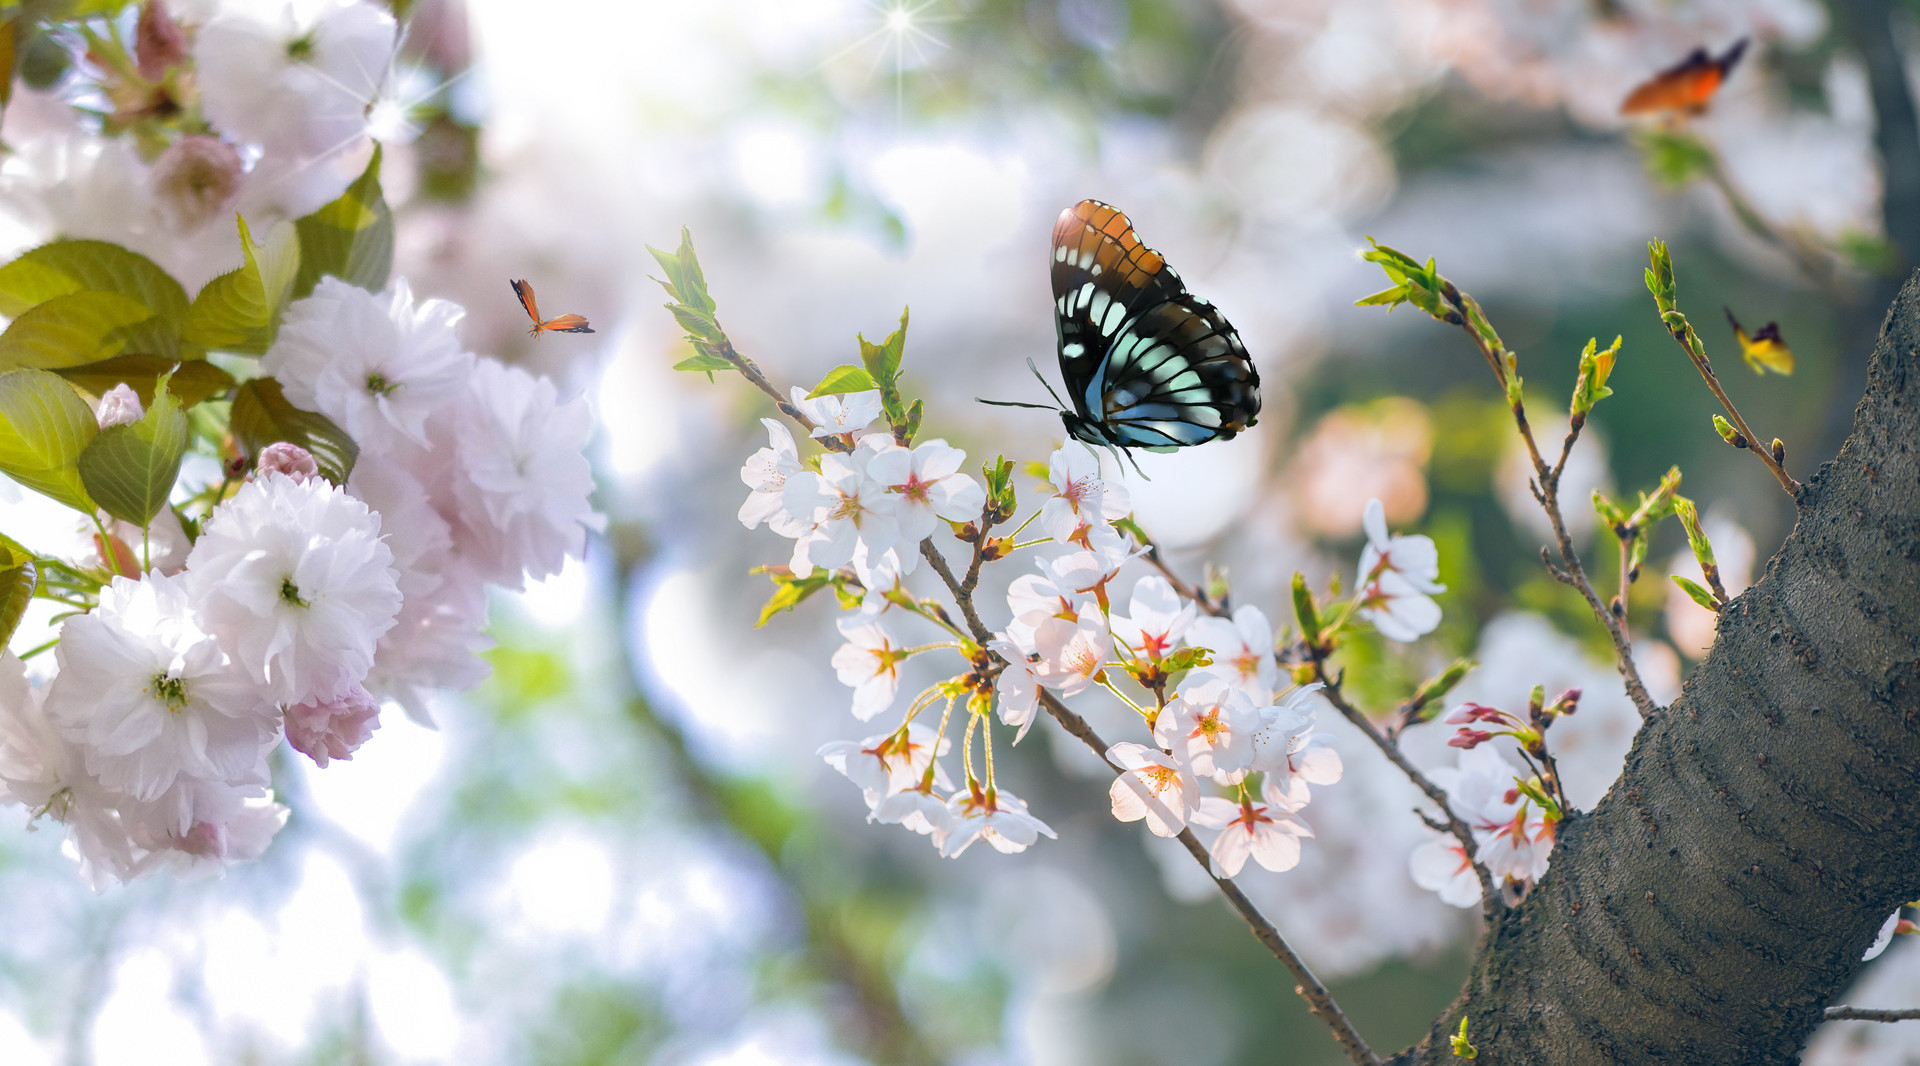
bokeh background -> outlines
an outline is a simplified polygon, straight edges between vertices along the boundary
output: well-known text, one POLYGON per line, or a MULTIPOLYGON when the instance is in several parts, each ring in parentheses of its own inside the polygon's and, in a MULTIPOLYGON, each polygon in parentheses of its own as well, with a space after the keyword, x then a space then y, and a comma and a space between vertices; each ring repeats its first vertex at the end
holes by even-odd
MULTIPOLYGON (((1483 664, 1455 696, 1515 707, 1535 683, 1588 693, 1558 742, 1577 803, 1596 801, 1615 775, 1635 722, 1585 607, 1538 566, 1542 534, 1497 391, 1466 339, 1418 315, 1351 306, 1385 282, 1355 255, 1367 235, 1425 257, 1481 300, 1521 360, 1538 426, 1562 408, 1584 341, 1624 336, 1619 366, 1564 491, 1591 545, 1590 488, 1630 498, 1678 463, 1733 583, 1765 564, 1793 517, 1765 470, 1712 434, 1712 399, 1664 332, 1640 279, 1648 238, 1672 241, 1682 297, 1748 419, 1781 439, 1803 477, 1840 442, 1892 287, 1920 255, 1920 157, 1912 101, 1920 7, 1870 0, 550 0, 395 0, 409 28, 391 91, 412 110, 384 134, 403 272, 418 293, 462 302, 469 347, 530 365, 589 395, 602 419, 596 457, 609 529, 580 567, 494 606, 491 681, 439 704, 433 731, 393 714, 351 763, 277 768, 292 822, 264 858, 217 881, 86 890, 48 831, 0 835, 0 1063, 339 1063, 1333 1063, 1336 1047, 1184 853, 1107 815, 1105 770, 1043 722, 999 771, 1061 835, 1017 857, 975 848, 951 862, 897 827, 867 825, 858 792, 813 754, 824 741, 865 735, 827 661, 838 640, 822 601, 753 627, 786 542, 738 524, 739 463, 762 442, 763 399, 740 382, 670 371, 689 352, 664 310, 645 245, 671 247, 689 226, 729 333, 778 383, 810 384, 910 311, 907 389, 928 401, 927 429, 971 453, 1043 460, 1061 430, 1044 412, 978 406, 975 396, 1042 401, 1025 361, 1053 373, 1047 238, 1055 214, 1083 196, 1110 201, 1240 328, 1265 384, 1260 425, 1231 443, 1140 460, 1148 481, 1127 473, 1139 519, 1191 578, 1209 561, 1278 620, 1292 572, 1350 578, 1366 499, 1441 545, 1446 623, 1408 649, 1359 641, 1345 659, 1358 697, 1377 710, 1456 655, 1483 664), (1707 115, 1686 127, 1715 153, 1714 173, 1687 172, 1615 112, 1628 88, 1702 44, 1717 51, 1745 35, 1754 45, 1707 115), (1717 312, 1724 304, 1753 326, 1776 319, 1800 360, 1792 378, 1747 375, 1717 312), (600 332, 528 339, 507 278, 534 279, 550 313, 585 313, 600 332)), ((1416 1040, 1458 987, 1477 926, 1410 882, 1414 792, 1328 713, 1347 778, 1315 793, 1306 861, 1281 876, 1250 868, 1241 879, 1381 1050, 1416 1040)), ((1662 529, 1630 606, 1643 668, 1666 700, 1711 639, 1711 619, 1664 580, 1691 565, 1674 528, 1662 529)), ((1823 1030, 1810 1063, 1920 1062, 1920 1027, 1853 1024, 1823 1030)), ((1896 943, 1852 1001, 1881 1007, 1920 1004, 1920 954, 1896 943)), ((0 196, 8 241, 21 248, 60 232, 59 220, 0 196)), ((51 99, 22 92, 0 132, 16 143, 51 99)), ((1450 763, 1440 737, 1414 735, 1417 762, 1450 763)))

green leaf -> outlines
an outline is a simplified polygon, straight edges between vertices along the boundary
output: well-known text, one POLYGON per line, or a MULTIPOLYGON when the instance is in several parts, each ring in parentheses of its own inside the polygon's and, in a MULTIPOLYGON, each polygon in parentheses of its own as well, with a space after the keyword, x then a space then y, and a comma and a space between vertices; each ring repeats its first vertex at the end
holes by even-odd
POLYGON ((321 277, 329 275, 376 293, 386 286, 391 271, 394 247, 394 225, 392 215, 382 196, 378 178, 383 152, 378 144, 366 168, 340 198, 295 221, 299 261, 288 299, 299 299, 311 294, 321 277))
POLYGON ((256 458, 267 445, 282 441, 298 445, 313 454, 322 475, 336 485, 345 483, 357 458, 358 447, 347 434, 323 415, 297 408, 286 399, 279 383, 272 378, 256 378, 240 385, 233 401, 230 424, 233 435, 247 453, 256 458))
POLYGON ((34 306, 57 297, 88 290, 116 293, 141 303, 153 312, 157 319, 129 335, 127 348, 171 358, 179 353, 179 333, 189 305, 184 291, 174 279, 148 258, 108 242, 91 240, 63 240, 31 249, 0 269, 0 315, 19 316, 34 306))
POLYGON ((37 584, 37 565, 29 559, 0 570, 0 649, 5 647, 17 629, 31 600, 37 584))
POLYGON ((682 239, 676 251, 669 253, 648 246, 647 249, 666 274, 668 279, 659 282, 678 303, 710 315, 717 308, 707 291, 707 286, 692 243, 689 229, 683 225, 682 239))
POLYGON ((890 334, 881 345, 876 345, 866 341, 863 335, 857 335, 862 361, 877 386, 884 387, 892 384, 897 380, 903 356, 905 338, 908 322, 908 311, 903 309, 899 328, 890 334))
POLYGON ((99 432, 94 413, 67 382, 51 372, 30 368, 0 374, 0 470, 26 486, 90 515, 96 510, 76 466, 81 453, 99 432))
POLYGON ((828 395, 837 395, 874 390, 877 386, 867 370, 851 365, 840 365, 829 371, 807 397, 812 398, 828 395))
POLYGON ((1703 141, 1689 133, 1663 130, 1646 130, 1635 139, 1642 152, 1647 169, 1657 182, 1670 189, 1676 189, 1711 173, 1717 165, 1712 150, 1703 141))
POLYGON ((83 390, 97 397, 123 382, 136 391, 143 405, 152 405, 157 381, 163 374, 172 373, 167 389, 185 407, 191 408, 211 397, 235 387, 236 381, 230 374, 215 364, 202 360, 174 361, 151 355, 126 354, 92 364, 55 370, 61 377, 83 390))
POLYGON ((0 336, 0 370, 28 368, 55 369, 89 364, 116 356, 128 346, 125 328, 154 318, 156 313, 141 301, 116 292, 83 290, 47 299, 21 312, 0 336))
POLYGON ((1440 673, 1423 682, 1409 701, 1411 711, 1419 712, 1428 707, 1433 708, 1417 715, 1415 720, 1422 722, 1429 721, 1437 715, 1443 704, 1444 697, 1472 670, 1478 666, 1477 662, 1467 659, 1458 659, 1440 673))
POLYGON ((1695 602, 1702 607, 1718 614, 1719 605, 1709 591, 1697 583, 1681 575, 1671 575, 1671 580, 1678 586, 1695 602))
POLYGON ((1164 659, 1161 665, 1169 674, 1210 665, 1212 652, 1205 647, 1188 647, 1175 650, 1164 659))
POLYGON ((1408 291, 1406 285, 1397 285, 1391 288, 1374 293, 1359 300, 1355 301, 1355 306, 1387 306, 1389 310, 1408 300, 1408 291))
POLYGON ((264 245, 254 244, 245 218, 236 216, 245 261, 242 267, 212 279, 196 294, 182 329, 184 339, 201 347, 245 354, 263 354, 271 345, 283 310, 300 269, 301 255, 297 226, 284 221, 269 229, 264 245))
POLYGON ((678 371, 708 372, 709 381, 713 381, 713 371, 730 370, 735 369, 734 364, 721 357, 702 352, 698 353, 673 365, 672 369, 678 371))
POLYGON ((831 579, 829 572, 817 570, 814 574, 806 578, 797 578, 790 575, 769 571, 775 584, 775 591, 762 609, 755 627, 764 626, 775 614, 790 610, 827 585, 831 579))
POLYGON ((1292 583, 1292 598, 1298 623, 1303 639, 1310 645, 1320 636, 1321 623, 1314 600, 1303 573, 1296 571, 1292 583))
POLYGON ((189 425, 178 401, 168 393, 165 376, 157 382, 155 400, 140 420, 101 430, 79 456, 78 469, 89 493, 109 515, 144 528, 166 502, 174 485, 189 438, 189 425))

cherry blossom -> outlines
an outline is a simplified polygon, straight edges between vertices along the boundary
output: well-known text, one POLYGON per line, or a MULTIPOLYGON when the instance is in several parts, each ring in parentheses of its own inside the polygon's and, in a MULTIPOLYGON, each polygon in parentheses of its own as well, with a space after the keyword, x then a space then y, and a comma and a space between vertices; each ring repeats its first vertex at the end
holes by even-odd
POLYGON ((796 386, 791 389, 791 401, 816 427, 811 433, 811 437, 843 436, 857 440, 865 430, 883 411, 879 391, 873 390, 854 393, 807 398, 805 390, 796 386))
POLYGON ((320 478, 302 484, 283 474, 250 480, 214 511, 188 558, 184 576, 202 622, 239 665, 261 684, 274 703, 291 704, 341 697, 368 675, 379 638, 394 625, 402 601, 390 550, 381 538, 380 515, 320 478))
POLYGON ((1124 484, 1101 478, 1099 460, 1091 451, 1069 441, 1053 453, 1049 460, 1049 479, 1057 492, 1043 504, 1038 520, 1041 529, 1060 543, 1076 543, 1087 550, 1112 550, 1122 547, 1121 535, 1110 524, 1113 520, 1126 517, 1131 511, 1130 498, 1124 484))
POLYGON ((1201 798, 1193 764, 1181 748, 1176 747, 1171 754, 1128 741, 1111 745, 1106 754, 1107 760, 1122 770, 1109 788, 1113 816, 1122 823, 1145 819, 1150 832, 1165 837, 1177 835, 1199 808, 1201 798))
POLYGON ((1460 841, 1449 833, 1435 832, 1431 838, 1413 851, 1409 857, 1409 871, 1414 882, 1422 888, 1437 893, 1442 901, 1454 907, 1465 908, 1480 902, 1480 887, 1470 859, 1460 841))
POLYGON ((893 444, 887 438, 877 435, 862 439, 861 448, 875 441, 884 441, 867 465, 869 477, 899 497, 900 542, 904 546, 916 545, 934 532, 939 519, 960 523, 978 519, 985 505, 985 490, 968 475, 959 471, 966 454, 938 439, 923 441, 910 450, 893 444))
POLYGON ((839 618, 837 625, 846 642, 834 654, 831 661, 841 682, 855 689, 852 707, 853 714, 863 721, 868 720, 891 705, 898 688, 898 665, 906 659, 906 653, 894 645, 891 636, 882 625, 857 615, 839 618))
POLYGON ((367 109, 380 91, 395 46, 396 26, 393 17, 377 5, 359 0, 324 0, 318 3, 268 5, 263 8, 230 7, 199 29, 193 50, 202 110, 211 125, 234 138, 308 157, 322 156, 351 144, 365 133, 367 109))
POLYGON ((1190 630, 1197 611, 1195 604, 1181 597, 1166 579, 1155 575, 1147 575, 1138 579, 1132 592, 1127 615, 1114 615, 1111 619, 1111 627, 1116 638, 1136 654, 1156 661, 1176 648, 1190 630))
POLYGON ((593 475, 584 451, 593 430, 593 416, 583 396, 561 402, 553 381, 487 358, 475 362, 465 403, 458 410, 455 432, 460 475, 451 480, 459 521, 455 531, 456 546, 487 580, 517 590, 528 580, 540 580, 560 572, 567 559, 584 555, 587 533, 605 528, 605 517, 592 509, 593 475))
POLYGON ((1194 824, 1220 829, 1210 849, 1210 868, 1216 878, 1236 877, 1249 857, 1266 870, 1277 873, 1291 869, 1299 863, 1302 849, 1300 839, 1314 835, 1305 824, 1289 816, 1297 812, 1297 807, 1243 800, 1237 804, 1218 797, 1207 797, 1192 818, 1194 824))
POLYGON ((988 648, 1003 658, 1007 664, 996 679, 999 718, 1006 724, 1017 728, 1013 743, 1018 744, 1024 737, 1037 715, 1039 693, 1041 682, 1028 658, 1028 652, 1009 641, 995 640, 988 643, 988 648))
POLYGON ((1193 773, 1230 783, 1241 780, 1255 760, 1255 735, 1265 727, 1263 716, 1246 694, 1226 679, 1195 672, 1160 713, 1153 728, 1154 740, 1163 748, 1183 752, 1191 762, 1193 773))
POLYGON ((432 298, 416 305, 406 280, 396 277, 386 294, 374 294, 330 276, 322 278, 310 295, 289 305, 272 347, 260 358, 261 371, 277 378, 293 405, 318 412, 338 423, 362 448, 382 449, 396 435, 426 448, 428 417, 465 395, 474 372, 474 357, 461 347, 454 328, 466 312, 457 304, 432 298))
POLYGON ((1382 504, 1375 498, 1368 503, 1362 523, 1368 540, 1361 554, 1356 582, 1360 590, 1361 605, 1356 613, 1387 638, 1402 642, 1412 641, 1438 627, 1442 611, 1430 597, 1446 590, 1438 581, 1438 555, 1433 540, 1423 535, 1402 535, 1389 537, 1382 504))
POLYGON ((1280 676, 1274 657, 1274 637, 1271 625, 1262 611, 1253 605, 1244 605, 1234 610, 1231 620, 1208 616, 1196 618, 1187 634, 1188 643, 1213 650, 1212 664, 1201 669, 1206 673, 1226 678, 1259 704, 1269 703, 1280 676))
POLYGON ((1310 732, 1316 716, 1310 699, 1323 685, 1314 683, 1294 689, 1277 703, 1261 710, 1261 724, 1253 736, 1254 755, 1249 768, 1263 773, 1262 789, 1270 802, 1281 802, 1281 797, 1292 795, 1296 788, 1305 796, 1308 784, 1330 785, 1338 782, 1343 775, 1344 765, 1328 734, 1310 732))
MULTIPOLYGON (((262 449, 256 461, 256 477, 276 473, 284 474, 298 482, 303 482, 319 475, 318 465, 313 455, 306 449, 288 442, 275 442, 262 449)), ((398 468, 382 464, 368 464, 367 469, 397 470, 398 468)))
MULTIPOLYGON (((891 582, 869 581, 875 561, 899 540, 899 498, 869 476, 865 467, 873 452, 863 449, 847 455, 829 453, 821 457, 821 473, 803 472, 787 480, 782 503, 791 514, 807 517, 811 530, 796 541, 790 567, 795 576, 806 577, 819 567, 830 570, 853 562, 862 572, 862 580, 871 586, 891 582)), ((910 553, 903 559, 897 559, 893 573, 909 573, 917 556, 910 553)))
POLYGON ((1515 786, 1522 773, 1492 744, 1461 751, 1457 767, 1440 767, 1428 772, 1430 778, 1448 792, 1449 801, 1457 814, 1472 828, 1476 843, 1475 860, 1485 866, 1496 882, 1527 883, 1538 879, 1546 871, 1554 837, 1554 825, 1544 810, 1515 786))
POLYGON ((984 789, 976 783, 967 790, 956 792, 947 803, 954 824, 940 845, 943 856, 956 858, 977 840, 984 839, 999 852, 1006 854, 1018 853, 1035 843, 1040 835, 1057 840, 1055 832, 1044 822, 1030 814, 1025 803, 1009 791, 984 789))
POLYGON ((750 530, 764 521, 777 534, 791 538, 799 537, 807 532, 811 524, 788 511, 784 504, 785 487, 790 477, 803 471, 792 436, 784 424, 772 419, 761 419, 769 434, 769 446, 756 451, 742 467, 741 478, 751 491, 738 512, 739 520, 750 530))
POLYGON ((1862 961, 1869 961, 1884 953, 1902 922, 1901 916, 1903 908, 1897 908, 1882 925, 1876 934, 1875 938, 1862 957, 1862 961))
POLYGON ((379 725, 379 706, 362 686, 355 685, 345 695, 327 700, 313 700, 286 707, 283 714, 286 739, 290 747, 308 756, 319 768, 325 768, 331 760, 350 761, 353 752, 368 740, 379 725))
POLYGON ((275 707, 257 679, 231 663, 219 644, 196 624, 185 579, 153 574, 141 581, 116 576, 101 592, 98 609, 66 620, 56 652, 58 672, 46 695, 46 712, 83 751, 85 769, 108 787, 146 801, 157 800, 183 775, 226 781, 265 779, 263 755, 277 728, 275 707))
POLYGON ((145 412, 137 393, 125 383, 120 383, 101 395, 96 412, 96 418, 100 429, 137 422, 142 418, 145 412))
POLYGON ((1035 627, 1033 649, 1038 658, 1032 665, 1033 674, 1040 684, 1062 696, 1072 696, 1086 689, 1100 673, 1111 652, 1111 637, 1105 617, 1094 604, 1083 604, 1074 618, 1047 617, 1035 627))

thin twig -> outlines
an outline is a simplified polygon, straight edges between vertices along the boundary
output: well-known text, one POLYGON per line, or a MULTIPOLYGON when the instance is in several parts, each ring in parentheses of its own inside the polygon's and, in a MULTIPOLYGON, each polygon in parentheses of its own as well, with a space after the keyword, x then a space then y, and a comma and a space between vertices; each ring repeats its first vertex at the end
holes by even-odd
MULTIPOLYGON (((1377 1066, 1380 1062, 1338 1006, 1323 983, 1318 980, 1271 923, 1231 880, 1214 877, 1215 884, 1261 943, 1284 965, 1297 981, 1296 992, 1305 999, 1310 1011, 1328 1025, 1337 1041, 1356 1066, 1377 1066)), ((984 645, 993 637, 979 617, 970 595, 929 538, 921 543, 922 555, 947 587, 980 644, 984 645)), ((1124 770, 1107 759, 1109 746, 1084 718, 1071 710, 1053 694, 1042 689, 1039 694, 1040 702, 1065 731, 1079 740, 1118 773, 1124 770)), ((1190 830, 1183 830, 1178 838, 1211 877, 1211 857, 1190 830)))
POLYGON ((1920 1008, 1900 1009, 1873 1009, 1857 1008, 1842 1004, 1827 1008, 1824 1014, 1824 1021, 1854 1020, 1882 1022, 1892 1022, 1908 1020, 1920 1020, 1920 1008))
MULTIPOLYGON (((1651 717, 1660 710, 1650 697, 1633 660, 1630 639, 1623 623, 1603 603, 1586 575, 1563 517, 1558 496, 1558 479, 1575 435, 1571 432, 1563 443, 1561 464, 1550 468, 1544 461, 1533 434, 1522 402, 1516 401, 1509 406, 1535 472, 1535 491, 1552 527, 1562 566, 1571 584, 1588 603, 1593 614, 1607 630, 1616 650, 1616 665, 1629 696, 1643 717, 1651 717)), ((1471 297, 1446 281, 1441 294, 1453 305, 1458 324, 1488 361, 1503 389, 1508 382, 1503 349, 1499 350, 1471 324, 1476 317, 1484 322, 1484 315, 1471 297)))
MULTIPOLYGON (((1446 793, 1407 758, 1396 742, 1381 734, 1366 715, 1346 699, 1341 689, 1341 679, 1328 674, 1325 659, 1309 645, 1316 679, 1323 684, 1320 694, 1357 728, 1440 809, 1445 821, 1445 829, 1459 841, 1470 859, 1476 850, 1471 827, 1454 813, 1446 793)), ((1503 910, 1505 905, 1487 869, 1477 860, 1470 863, 1481 885, 1483 914, 1490 921, 1503 910)))
POLYGON ((1782 463, 1774 458, 1769 447, 1754 433, 1723 388, 1710 362, 1702 352, 1697 353, 1685 338, 1688 327, 1677 328, 1669 324, 1666 329, 1687 355, 1709 388, 1720 402, 1750 451, 1756 455, 1776 478, 1787 493, 1797 499, 1802 484, 1789 474, 1782 463))

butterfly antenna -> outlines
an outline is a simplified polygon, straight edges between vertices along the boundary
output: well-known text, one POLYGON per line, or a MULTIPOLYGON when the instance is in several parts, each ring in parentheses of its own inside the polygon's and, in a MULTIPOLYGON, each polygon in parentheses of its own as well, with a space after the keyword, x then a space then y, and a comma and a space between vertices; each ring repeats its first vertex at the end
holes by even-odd
POLYGON ((1044 376, 1039 372, 1033 359, 1029 356, 1027 363, 1030 369, 1062 411, 1067 410, 1068 406, 1058 395, 1044 376))
POLYGON ((976 402, 989 405, 1037 409, 1053 411, 1057 409, 1045 405, 1014 401, 996 401, 976 397, 976 402))

